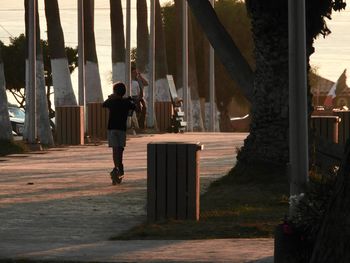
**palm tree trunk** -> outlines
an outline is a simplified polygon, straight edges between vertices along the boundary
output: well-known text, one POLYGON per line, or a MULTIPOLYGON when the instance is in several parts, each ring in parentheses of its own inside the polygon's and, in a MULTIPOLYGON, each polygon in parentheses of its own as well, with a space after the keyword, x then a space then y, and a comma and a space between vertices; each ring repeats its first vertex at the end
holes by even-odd
POLYGON ((259 0, 248 0, 246 3, 247 9, 251 16, 255 47, 256 69, 254 81, 254 99, 251 106, 252 122, 250 129, 250 133, 245 142, 244 146, 237 156, 238 160, 245 163, 272 163, 283 166, 287 163, 289 158, 288 151, 289 147, 288 134, 289 121, 288 108, 288 14, 288 1, 277 1, 272 8, 259 0))
MULTIPOLYGON (((36 78, 36 115, 38 131, 38 138, 42 144, 51 146, 55 144, 54 143, 49 120, 49 113, 46 96, 46 90, 44 72, 44 65, 42 49, 40 43, 40 34, 39 17, 38 10, 36 10, 37 16, 36 15, 37 33, 37 44, 36 71, 37 71, 36 78)), ((28 37, 28 9, 29 5, 28 0, 25 0, 25 22, 26 34, 28 37)), ((28 121, 29 117, 28 115, 28 111, 26 111, 24 133, 23 139, 28 139, 28 121)), ((26 83, 28 83, 28 68, 29 64, 28 59, 28 49, 26 55, 26 83)), ((26 92, 26 104, 28 108, 31 102, 28 96, 28 92, 26 92)))
POLYGON ((125 43, 124 32, 123 13, 122 9, 121 0, 110 0, 110 13, 111 29, 112 51, 112 76, 113 82, 122 81, 120 82, 125 82, 125 43))
POLYGON ((6 91, 6 85, 4 71, 4 64, 2 58, 1 49, 2 49, 0 45, 0 47, 0 140, 11 140, 13 139, 12 132, 12 127, 10 121, 8 109, 8 103, 6 91))
POLYGON ((148 71, 149 53, 149 34, 148 25, 147 8, 147 4, 146 0, 137 0, 137 55, 136 62, 138 70, 145 75, 148 71))
POLYGON ((86 84, 86 102, 103 102, 103 95, 102 90, 97 56, 96 49, 95 37, 94 28, 94 0, 85 0, 84 3, 84 22, 85 28, 84 32, 85 54, 85 72, 86 84))
POLYGON ((190 12, 189 16, 188 25, 189 43, 188 48, 189 46, 189 84, 191 95, 191 114, 192 114, 191 118, 193 125, 193 131, 204 131, 204 126, 201 109, 201 105, 198 90, 198 86, 197 71, 194 43, 193 31, 192 24, 192 15, 190 12))
POLYGON ((77 105, 76 97, 73 90, 68 63, 67 57, 65 52, 65 48, 63 31, 61 25, 58 2, 57 0, 45 0, 45 12, 47 24, 48 36, 49 51, 51 60, 52 76, 54 91, 54 97, 55 107, 69 105, 77 105))
POLYGON ((161 11, 159 0, 155 0, 155 13, 156 11, 155 20, 155 51, 156 49, 155 55, 155 59, 156 63, 155 68, 155 97, 157 101, 170 101, 170 98, 168 84, 166 77, 168 72, 165 41, 163 25, 163 21, 161 11))

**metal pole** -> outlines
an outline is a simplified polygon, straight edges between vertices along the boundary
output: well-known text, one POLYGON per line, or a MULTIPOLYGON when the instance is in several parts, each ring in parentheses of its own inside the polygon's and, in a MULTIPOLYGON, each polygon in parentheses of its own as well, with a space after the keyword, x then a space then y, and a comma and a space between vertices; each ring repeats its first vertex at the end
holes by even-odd
POLYGON ((188 80, 188 8, 187 1, 183 1, 182 10, 182 67, 183 87, 184 107, 185 119, 187 122, 187 130, 191 130, 191 125, 189 115, 189 101, 188 80))
MULTIPOLYGON (((305 0, 289 0, 289 127, 290 143, 289 141, 290 155, 290 193, 291 197, 297 196, 304 192, 308 181, 308 141, 307 96, 307 82, 306 51, 305 4, 305 0)), ((290 213, 293 214, 294 210, 293 202, 291 202, 290 213)))
MULTIPOLYGON (((210 123, 209 128, 211 132, 215 132, 216 129, 215 124, 216 117, 215 100, 215 69, 214 50, 212 46, 210 44, 209 55, 209 85, 210 105, 210 123)), ((214 0, 210 0, 212 6, 214 7, 214 0)))
POLYGON ((155 0, 150 0, 150 34, 149 55, 149 84, 148 88, 149 92, 148 101, 147 127, 154 127, 155 120, 154 119, 154 104, 155 98, 154 94, 155 72, 155 0))
POLYGON ((130 52, 131 54, 131 7, 130 0, 126 0, 126 52, 125 59, 126 61, 125 78, 127 89, 127 95, 130 96, 131 94, 131 75, 130 71, 131 59, 130 52))
POLYGON ((78 75, 79 97, 79 105, 84 107, 85 110, 85 72, 84 43, 84 5, 83 0, 78 0, 78 75))
POLYGON ((28 67, 29 65, 28 71, 29 79, 28 83, 30 103, 29 114, 30 119, 29 120, 29 131, 28 142, 31 144, 37 144, 37 134, 36 111, 36 33, 37 35, 36 28, 36 0, 30 0, 28 9, 29 13, 28 28, 28 67))

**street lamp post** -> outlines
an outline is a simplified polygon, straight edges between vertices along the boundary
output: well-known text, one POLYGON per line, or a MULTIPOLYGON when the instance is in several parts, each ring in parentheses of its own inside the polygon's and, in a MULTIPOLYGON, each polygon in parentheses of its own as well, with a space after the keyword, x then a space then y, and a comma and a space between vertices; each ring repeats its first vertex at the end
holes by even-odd
MULTIPOLYGON (((215 63, 214 50, 212 46, 210 44, 209 57, 209 82, 210 112, 210 116, 209 121, 210 119, 210 124, 209 130, 214 133, 216 129, 215 125, 216 117, 215 98, 215 63)), ((214 0, 210 0, 211 3, 214 9, 214 0)))
MULTIPOLYGON (((308 135, 307 102, 307 82, 306 51, 305 4, 305 0, 289 0, 289 81, 289 134, 290 139, 289 143, 290 153, 290 195, 297 198, 300 194, 305 192, 306 185, 308 180, 308 135)), ((291 202, 290 213, 293 214, 294 210, 293 202, 291 202)))
POLYGON ((83 108, 85 109, 85 73, 84 42, 84 5, 83 0, 78 0, 78 79, 79 101, 79 105, 84 107, 83 108))
POLYGON ((127 89, 127 95, 131 96, 131 75, 130 71, 131 65, 131 5, 130 0, 126 0, 126 51, 125 58, 126 62, 125 77, 127 89))
POLYGON ((190 114, 189 109, 189 103, 190 103, 189 99, 188 78, 188 6, 187 1, 183 1, 182 6, 182 77, 183 95, 185 119, 187 122, 187 130, 191 130, 191 126, 192 126, 189 114, 190 114))
POLYGON ((155 83, 155 0, 150 0, 150 35, 149 56, 149 76, 148 95, 149 93, 148 100, 148 106, 147 123, 147 127, 154 127, 155 122, 154 117, 154 106, 155 96, 154 92, 155 88, 154 89, 155 83))
POLYGON ((29 101, 29 124, 28 143, 32 145, 37 144, 37 133, 36 110, 36 33, 37 35, 36 28, 37 30, 36 23, 36 0, 31 0, 27 3, 29 4, 28 9, 29 14, 28 19, 28 73, 29 77, 28 81, 29 101))

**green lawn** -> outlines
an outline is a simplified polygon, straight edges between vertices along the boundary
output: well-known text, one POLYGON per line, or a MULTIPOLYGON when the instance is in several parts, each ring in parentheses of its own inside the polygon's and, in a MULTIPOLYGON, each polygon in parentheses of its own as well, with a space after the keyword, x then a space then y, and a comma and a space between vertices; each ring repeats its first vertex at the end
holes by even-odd
POLYGON ((283 218, 288 212, 288 199, 289 187, 284 171, 280 169, 266 169, 261 167, 249 171, 238 168, 233 169, 228 175, 212 183, 207 192, 202 195, 200 200, 201 204, 200 220, 198 222, 192 221, 169 220, 157 223, 140 225, 121 235, 112 237, 113 240, 118 239, 124 240, 131 239, 193 239, 226 238, 240 238, 273 237, 274 228, 281 222, 283 218))

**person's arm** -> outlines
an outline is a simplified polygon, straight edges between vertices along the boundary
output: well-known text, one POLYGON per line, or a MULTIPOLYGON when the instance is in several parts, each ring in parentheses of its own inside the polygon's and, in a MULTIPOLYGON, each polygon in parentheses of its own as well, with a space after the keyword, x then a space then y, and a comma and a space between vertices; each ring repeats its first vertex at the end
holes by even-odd
POLYGON ((102 107, 109 108, 111 104, 111 100, 115 97, 115 94, 110 94, 112 95, 109 95, 107 100, 103 102, 102 107))
POLYGON ((148 81, 141 75, 143 74, 138 73, 138 78, 142 83, 144 86, 148 86, 148 81))

